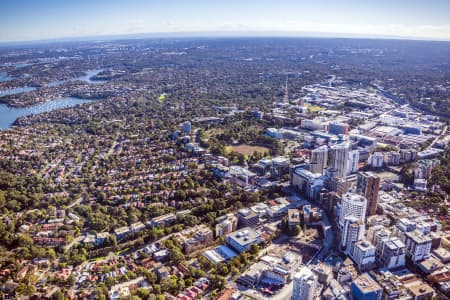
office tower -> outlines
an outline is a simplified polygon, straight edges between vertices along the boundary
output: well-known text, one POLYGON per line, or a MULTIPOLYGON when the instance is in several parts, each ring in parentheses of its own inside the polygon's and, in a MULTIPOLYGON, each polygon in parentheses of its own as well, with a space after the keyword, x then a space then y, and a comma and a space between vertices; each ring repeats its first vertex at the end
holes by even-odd
POLYGON ((344 123, 330 123, 329 126, 329 133, 332 134, 338 135, 341 134, 348 134, 349 125, 344 123))
POLYGON ((354 193, 349 192, 342 195, 341 204, 341 208, 339 218, 339 224, 341 228, 344 226, 344 222, 345 218, 351 215, 359 219, 364 223, 365 219, 366 207, 366 203, 367 201, 365 197, 354 193))
POLYGON ((312 150, 311 155, 311 172, 314 173, 323 174, 328 162, 328 147, 326 146, 322 146, 312 150))
POLYGON ((365 226, 363 222, 358 218, 354 216, 350 215, 345 218, 341 238, 341 247, 347 255, 353 254, 353 250, 355 243, 363 239, 364 238, 365 226))
POLYGON ((366 216, 370 216, 376 214, 378 202, 378 195, 380 183, 380 178, 372 172, 359 172, 357 178, 357 192, 366 197, 367 201, 366 216))
POLYGON ((310 269, 306 267, 302 267, 300 271, 294 275, 293 289, 292 300, 313 300, 314 298, 315 291, 317 287, 317 277, 310 269))
POLYGON ((332 168, 336 170, 336 177, 345 177, 347 172, 350 147, 350 143, 346 142, 342 142, 344 143, 337 144, 330 147, 330 164, 329 164, 332 168))

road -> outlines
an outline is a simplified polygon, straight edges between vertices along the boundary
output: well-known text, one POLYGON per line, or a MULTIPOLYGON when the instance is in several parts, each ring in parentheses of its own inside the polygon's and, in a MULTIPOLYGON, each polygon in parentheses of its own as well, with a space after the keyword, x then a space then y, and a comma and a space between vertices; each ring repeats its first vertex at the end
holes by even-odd
POLYGON ((431 149, 436 142, 442 137, 446 135, 448 127, 447 125, 446 125, 441 132, 433 141, 427 148, 427 149, 431 149))
POLYGON ((86 237, 83 235, 81 235, 75 238, 68 244, 64 246, 64 250, 68 250, 72 248, 75 244, 79 243, 86 237))
MULTIPOLYGON (((314 264, 328 256, 333 247, 335 234, 332 223, 329 217, 325 212, 321 206, 316 203, 312 203, 304 199, 300 194, 295 193, 293 194, 300 199, 295 202, 295 206, 299 207, 306 204, 309 204, 313 207, 317 207, 321 208, 324 213, 322 215, 322 227, 324 231, 324 242, 323 247, 320 251, 310 263, 314 264)), ((266 296, 257 291, 253 289, 249 289, 241 287, 237 289, 243 294, 250 297, 254 299, 263 300, 269 299, 272 300, 282 300, 291 299, 292 295, 293 287, 293 280, 292 280, 273 296, 266 296)), ((285 242, 281 237, 279 240, 275 239, 273 243, 281 244, 285 242)), ((234 287, 238 287, 237 285, 230 285, 234 287)), ((294 275, 295 271, 291 274, 294 275)))
POLYGON ((72 208, 74 206, 80 204, 83 199, 84 198, 80 197, 78 199, 69 205, 68 205, 66 209, 72 208))

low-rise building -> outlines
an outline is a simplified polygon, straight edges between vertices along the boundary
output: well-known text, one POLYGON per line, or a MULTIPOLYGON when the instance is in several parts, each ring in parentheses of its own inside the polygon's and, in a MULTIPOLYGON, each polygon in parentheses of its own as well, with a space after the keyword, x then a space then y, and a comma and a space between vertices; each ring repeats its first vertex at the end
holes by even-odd
POLYGON ((259 221, 259 217, 256 213, 251 210, 247 208, 243 208, 239 210, 238 210, 237 214, 238 224, 241 227, 254 227, 258 225, 259 221))
POLYGON ((189 254, 196 250, 201 249, 209 245, 214 241, 213 232, 206 224, 201 224, 186 230, 181 231, 180 233, 176 234, 176 236, 182 245, 183 249, 186 254, 189 254))
POLYGON ((383 290, 379 284, 367 273, 364 273, 353 281, 351 284, 351 294, 354 300, 382 300, 383 290))
POLYGON ((236 230, 238 221, 237 217, 230 213, 226 215, 216 219, 217 225, 216 223, 215 231, 216 237, 220 237, 232 232, 236 230))
POLYGON ((153 218, 149 223, 149 226, 152 228, 159 227, 163 227, 171 225, 176 221, 176 215, 172 213, 170 213, 157 217, 153 218))
POLYGON ((288 209, 288 226, 291 230, 292 229, 296 226, 299 226, 300 224, 300 214, 298 210, 299 209, 288 209))
POLYGON ((252 245, 261 243, 262 239, 260 234, 250 227, 246 227, 231 233, 227 235, 225 239, 228 245, 230 246, 239 253, 249 250, 252 245))

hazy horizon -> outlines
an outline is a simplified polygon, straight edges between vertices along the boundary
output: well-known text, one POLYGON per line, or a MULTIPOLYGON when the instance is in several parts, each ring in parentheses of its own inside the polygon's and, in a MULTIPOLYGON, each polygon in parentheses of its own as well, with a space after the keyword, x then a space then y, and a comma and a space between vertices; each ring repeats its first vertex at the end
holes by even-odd
POLYGON ((4 43, 67 39, 88 39, 98 37, 141 35, 158 35, 162 36, 187 35, 213 35, 217 33, 230 36, 255 35, 314 37, 385 38, 423 40, 450 41, 450 21, 447 13, 450 9, 450 2, 441 0, 423 1, 418 0, 380 1, 363 2, 355 0, 333 1, 329 0, 313 1, 294 1, 288 0, 281 2, 265 0, 257 1, 253 0, 243 1, 231 0, 226 2, 199 0, 185 1, 169 0, 163 1, 157 0, 153 1, 133 0, 129 1, 99 0, 60 1, 52 0, 35 1, 27 0, 5 0, 0 3, 0 42, 4 43))

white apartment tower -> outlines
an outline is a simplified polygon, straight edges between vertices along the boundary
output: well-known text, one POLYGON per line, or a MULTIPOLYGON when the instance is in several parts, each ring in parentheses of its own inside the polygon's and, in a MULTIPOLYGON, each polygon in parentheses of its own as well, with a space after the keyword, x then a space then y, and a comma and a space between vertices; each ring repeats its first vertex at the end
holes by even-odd
POLYGON ((360 272, 365 272, 375 267, 376 260, 375 257, 376 252, 375 248, 371 243, 364 240, 360 240, 354 244, 353 248, 352 257, 356 264, 360 272))
POLYGON ((352 145, 348 142, 342 142, 344 143, 337 144, 330 147, 330 165, 336 172, 336 177, 345 177, 347 173, 348 168, 349 154, 351 146, 352 145))
POLYGON ((364 223, 365 222, 365 218, 367 201, 365 197, 354 193, 349 192, 342 195, 340 212, 339 219, 339 224, 342 229, 343 227, 345 218, 351 215, 359 219, 364 223))
POLYGON ((317 287, 317 277, 310 269, 306 267, 302 267, 299 272, 295 274, 294 278, 293 287, 292 300, 313 300, 315 295, 315 291, 317 287))
POLYGON ((359 166, 359 151, 357 150, 351 150, 349 153, 347 175, 358 172, 359 166))
POLYGON ((341 239, 341 247, 348 256, 352 254, 355 243, 363 239, 365 231, 365 226, 363 222, 358 218, 352 215, 345 218, 341 239))

